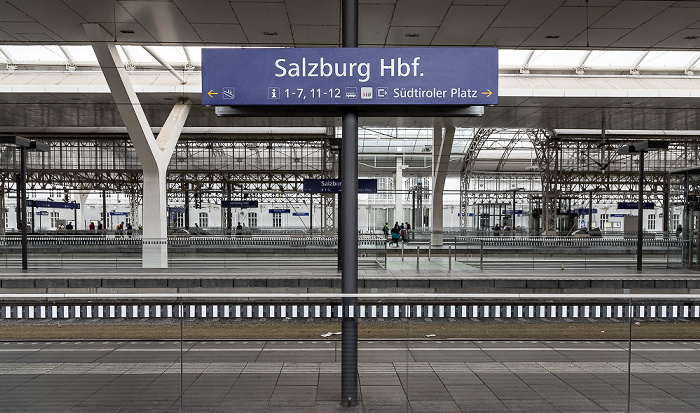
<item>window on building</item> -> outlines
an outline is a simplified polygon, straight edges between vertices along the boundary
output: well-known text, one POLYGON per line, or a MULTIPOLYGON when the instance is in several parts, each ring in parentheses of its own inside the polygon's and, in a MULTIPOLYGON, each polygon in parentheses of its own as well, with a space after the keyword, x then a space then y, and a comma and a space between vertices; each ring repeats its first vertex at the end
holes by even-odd
POLYGON ((647 227, 648 230, 655 230, 656 228, 656 215, 654 214, 650 214, 647 218, 648 222, 647 227))
POLYGON ((258 224, 258 217, 256 212, 249 212, 248 215, 248 227, 251 228, 257 228, 258 224))
POLYGON ((175 213, 175 217, 176 217, 175 221, 176 227, 180 228, 184 227, 184 213, 175 213))
POLYGON ((50 212, 50 220, 51 224, 50 228, 57 228, 58 226, 59 217, 59 213, 57 212, 50 212))
POLYGON ((207 228, 209 227, 208 218, 208 212, 200 212, 199 215, 199 226, 202 228, 207 228))
POLYGON ((604 228, 606 227, 606 223, 609 222, 609 214, 601 214, 599 215, 600 223, 600 228, 604 228))
POLYGON ((670 227, 674 230, 677 228, 680 223, 680 215, 678 214, 673 214, 672 219, 672 227, 670 227))
POLYGON ((273 218, 272 216, 273 222, 273 227, 276 228, 280 228, 282 225, 282 220, 281 213, 273 213, 273 218))

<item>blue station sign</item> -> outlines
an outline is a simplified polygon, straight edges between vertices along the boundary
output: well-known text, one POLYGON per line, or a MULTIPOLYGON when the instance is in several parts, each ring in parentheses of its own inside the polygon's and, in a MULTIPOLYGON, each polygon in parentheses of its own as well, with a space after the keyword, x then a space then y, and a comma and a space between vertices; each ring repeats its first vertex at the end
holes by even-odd
POLYGON ((278 208, 274 208, 268 210, 270 214, 276 214, 274 213, 283 214, 288 214, 290 213, 290 209, 278 208))
POLYGON ((35 200, 27 200, 28 207, 48 208, 63 209, 80 209, 80 203, 68 202, 43 201, 35 200))
MULTIPOLYGON (((342 180, 338 179, 304 179, 303 186, 303 191, 307 193, 338 193, 342 192, 342 180)), ((358 179, 358 193, 377 193, 377 179, 358 179)))
POLYGON ((311 214, 308 212, 296 212, 292 213, 292 216, 297 216, 299 217, 308 216, 311 214))
POLYGON ((258 208, 258 200, 234 201, 230 201, 222 200, 221 203, 222 208, 239 208, 243 209, 250 208, 258 208))
MULTIPOLYGON (((638 209, 638 202, 618 202, 617 204, 617 208, 618 210, 625 209, 638 209)), ((642 209, 654 209, 654 206, 655 207, 653 202, 643 202, 642 207, 642 209)))
POLYGON ((498 49, 494 48, 268 48, 262 49, 204 48, 202 52, 202 103, 206 105, 229 106, 282 105, 389 105, 444 105, 457 106, 494 105, 498 103, 498 49))

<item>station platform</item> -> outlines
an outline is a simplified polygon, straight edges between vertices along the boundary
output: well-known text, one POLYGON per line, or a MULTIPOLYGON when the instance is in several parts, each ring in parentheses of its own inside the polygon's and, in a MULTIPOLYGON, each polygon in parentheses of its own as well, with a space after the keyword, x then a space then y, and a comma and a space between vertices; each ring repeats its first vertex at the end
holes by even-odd
MULTIPOLYGON (((427 293, 671 293, 685 294, 700 292, 700 272, 686 269, 652 267, 639 272, 632 266, 613 266, 569 267, 564 263, 548 267, 527 268, 520 260, 508 265, 506 258, 495 268, 480 269, 478 263, 457 262, 443 256, 426 259, 387 257, 386 268, 377 264, 366 263, 358 269, 358 293, 392 293, 396 292, 427 293)), ((133 268, 55 268, 22 270, 11 268, 0 268, 0 288, 9 293, 59 293, 200 292, 267 293, 286 292, 309 293, 338 293, 341 288, 341 273, 326 258, 300 257, 278 257, 265 259, 257 265, 231 268, 208 268, 204 267, 157 269, 133 268)))

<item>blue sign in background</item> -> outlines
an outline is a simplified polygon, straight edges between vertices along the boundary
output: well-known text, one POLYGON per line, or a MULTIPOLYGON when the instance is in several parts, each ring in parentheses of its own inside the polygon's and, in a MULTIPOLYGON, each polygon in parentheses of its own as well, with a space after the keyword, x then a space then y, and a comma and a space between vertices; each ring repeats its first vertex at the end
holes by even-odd
POLYGON ((27 200, 28 207, 32 206, 42 208, 48 208, 71 209, 80 209, 80 204, 78 203, 67 202, 45 201, 31 200, 27 200))
POLYGON ((242 208, 240 209, 249 208, 258 208, 258 200, 236 201, 230 201, 222 200, 220 205, 224 208, 242 208))
MULTIPOLYGON (((342 192, 342 180, 338 179, 304 179, 303 186, 304 187, 303 191, 309 193, 338 193, 342 192)), ((358 193, 377 193, 377 179, 358 179, 358 193)))
POLYGON ((202 50, 202 104, 207 105, 234 106, 243 105, 453 105, 460 106, 498 104, 498 49, 494 48, 276 48, 254 49, 206 49, 202 50))
MULTIPOLYGON (((638 203, 636 202, 618 202, 617 205, 617 209, 638 209, 638 203)), ((643 202, 642 207, 642 209, 654 209, 654 203, 652 202, 643 202)))

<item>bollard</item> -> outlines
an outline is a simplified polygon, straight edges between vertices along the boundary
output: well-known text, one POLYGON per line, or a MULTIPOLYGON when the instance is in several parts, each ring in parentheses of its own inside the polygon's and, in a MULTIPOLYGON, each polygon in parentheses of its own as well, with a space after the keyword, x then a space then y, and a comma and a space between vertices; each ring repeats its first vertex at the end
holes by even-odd
POLYGON ((451 271, 451 246, 448 246, 448 271, 451 271))
POLYGON ((432 242, 432 241, 429 242, 428 255, 428 261, 432 260, 431 259, 432 242))
POLYGON ((401 251, 401 260, 404 261, 404 245, 402 242, 401 251))
POLYGON ((419 269, 419 265, 420 251, 420 245, 417 245, 416 254, 417 261, 416 262, 416 266, 417 270, 419 269))

